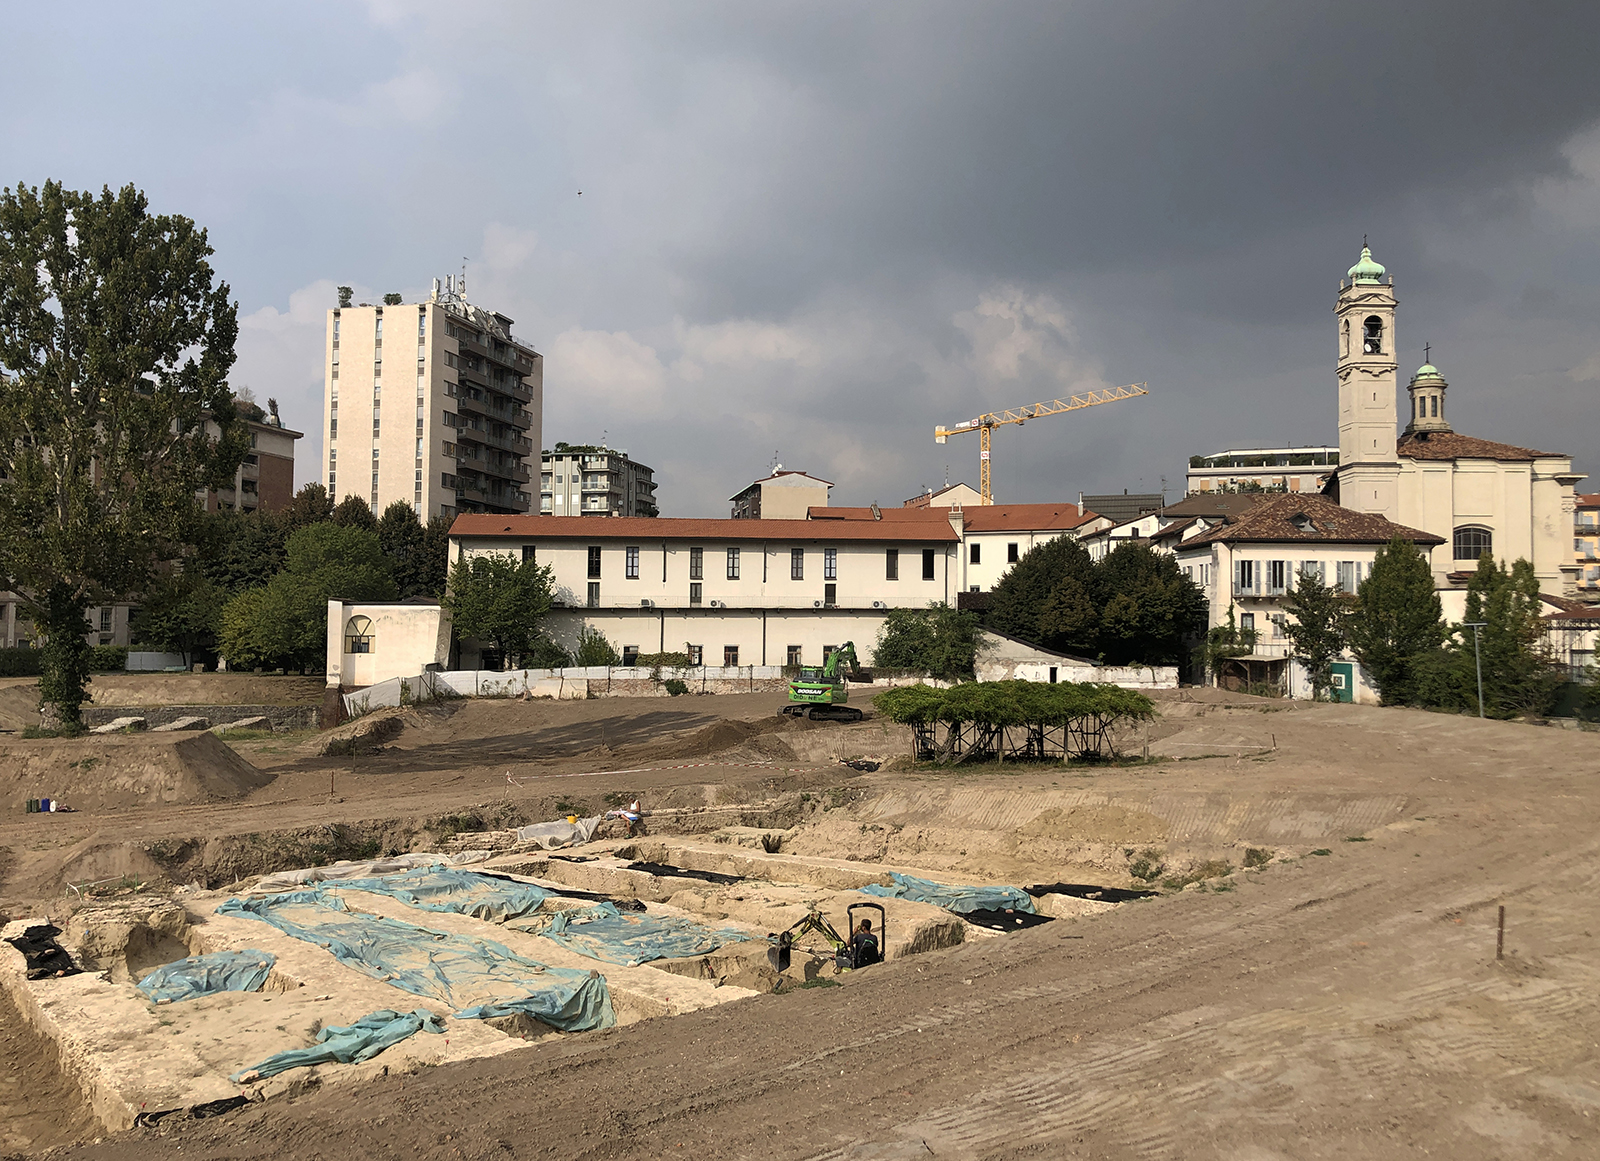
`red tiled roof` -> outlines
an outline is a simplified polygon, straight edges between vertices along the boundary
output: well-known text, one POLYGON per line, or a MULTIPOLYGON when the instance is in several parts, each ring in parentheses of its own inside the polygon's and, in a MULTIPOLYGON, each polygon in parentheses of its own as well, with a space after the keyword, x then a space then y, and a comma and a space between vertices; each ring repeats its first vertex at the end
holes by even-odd
POLYGON ((1022 504, 975 506, 963 508, 964 524, 966 530, 980 532, 1005 531, 1066 530, 1074 529, 1097 518, 1095 513, 1081 510, 1075 505, 1068 503, 1052 504, 1022 504))
POLYGON ((1462 458, 1477 458, 1507 461, 1523 461, 1549 457, 1559 457, 1561 453, 1539 451, 1458 434, 1453 432, 1435 432, 1431 433, 1416 433, 1400 438, 1397 447, 1397 455, 1420 460, 1452 460, 1462 458))
MULTIPOLYGON (((968 531, 985 532, 1004 531, 1071 530, 1097 518, 1096 513, 1079 511, 1076 505, 1061 503, 972 506, 963 508, 964 528, 968 531)), ((880 508, 882 521, 935 521, 947 523, 951 509, 942 507, 880 508)), ((875 521, 871 508, 815 506, 809 509, 810 521, 875 521)))
POLYGON ((1586 620, 1600 622, 1600 606, 1587 604, 1569 598, 1559 597, 1549 594, 1540 594, 1541 600, 1554 607, 1557 611, 1545 615, 1543 619, 1553 621, 1586 620))
POLYGON ((1182 543, 1181 549, 1211 543, 1260 542, 1345 543, 1385 544, 1397 536, 1419 545, 1436 545, 1444 543, 1443 537, 1393 523, 1382 517, 1346 508, 1323 496, 1312 494, 1290 494, 1264 498, 1245 511, 1182 543), (1310 519, 1310 528, 1302 528, 1296 521, 1302 516, 1310 519))
POLYGON ((953 542, 958 539, 947 520, 849 521, 826 522, 775 519, 592 517, 471 514, 458 515, 451 527, 450 536, 517 539, 634 540, 646 543, 659 540, 776 541, 846 541, 953 542))
POLYGON ((915 521, 948 523, 948 509, 925 507, 908 508, 900 507, 879 509, 880 516, 875 516, 870 507, 848 507, 813 506, 808 509, 808 519, 815 521, 872 521, 880 519, 887 521, 915 521))
POLYGON ((1577 503, 1577 507, 1583 509, 1596 508, 1600 508, 1600 493, 1592 494, 1581 494, 1576 497, 1577 503))

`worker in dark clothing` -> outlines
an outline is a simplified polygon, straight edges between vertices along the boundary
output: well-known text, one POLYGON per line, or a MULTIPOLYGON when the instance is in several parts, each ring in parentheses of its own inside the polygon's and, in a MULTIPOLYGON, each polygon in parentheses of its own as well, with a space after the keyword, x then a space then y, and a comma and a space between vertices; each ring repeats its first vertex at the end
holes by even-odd
POLYGON ((851 938, 852 961, 854 967, 859 968, 880 962, 881 956, 878 936, 871 931, 872 925, 870 919, 863 919, 851 938))

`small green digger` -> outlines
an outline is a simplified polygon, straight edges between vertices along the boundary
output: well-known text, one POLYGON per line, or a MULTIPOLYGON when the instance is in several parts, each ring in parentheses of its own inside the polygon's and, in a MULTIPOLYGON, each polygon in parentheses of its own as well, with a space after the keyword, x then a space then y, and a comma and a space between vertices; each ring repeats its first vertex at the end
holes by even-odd
POLYGON ((799 676, 789 683, 789 703, 779 712, 792 716, 804 716, 810 720, 859 721, 864 717, 861 710, 847 705, 848 691, 845 675, 845 665, 851 679, 860 682, 871 682, 871 672, 859 669, 857 656, 852 642, 846 642, 827 656, 823 668, 802 667, 799 676))

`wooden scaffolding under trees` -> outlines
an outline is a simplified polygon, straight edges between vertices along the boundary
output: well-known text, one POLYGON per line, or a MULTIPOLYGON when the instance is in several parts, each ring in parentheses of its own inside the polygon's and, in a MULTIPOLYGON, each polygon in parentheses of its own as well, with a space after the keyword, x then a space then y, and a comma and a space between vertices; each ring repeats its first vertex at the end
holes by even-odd
POLYGON ((963 683, 946 690, 920 685, 891 689, 874 698, 874 707, 890 720, 911 726, 914 757, 920 761, 999 760, 1098 760, 1116 756, 1114 730, 1123 723, 1152 719, 1155 707, 1146 695, 1109 684, 1079 683, 1046 684, 1008 679, 1007 681, 963 683))

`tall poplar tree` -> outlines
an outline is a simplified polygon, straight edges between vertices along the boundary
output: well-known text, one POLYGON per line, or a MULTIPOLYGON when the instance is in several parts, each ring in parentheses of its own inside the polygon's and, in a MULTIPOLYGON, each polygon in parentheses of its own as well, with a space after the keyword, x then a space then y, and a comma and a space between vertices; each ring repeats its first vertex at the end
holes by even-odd
POLYGON ((237 335, 236 305, 213 275, 206 232, 184 216, 150 214, 145 196, 131 185, 116 192, 75 192, 49 181, 41 188, 0 189, 0 579, 22 597, 45 639, 40 707, 46 724, 77 727, 88 675, 87 608, 126 596, 146 583, 155 564, 171 557, 197 512, 196 491, 229 484, 247 449, 227 382, 237 335))
POLYGON ((1437 653, 1448 635, 1427 557, 1409 541, 1398 537, 1376 552, 1370 575, 1359 585, 1354 609, 1346 622, 1345 632, 1350 648, 1371 677, 1384 705, 1409 704, 1416 700, 1416 683, 1424 661, 1437 653))

